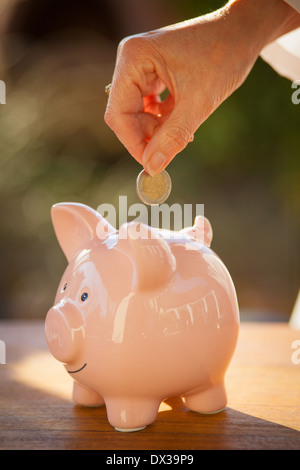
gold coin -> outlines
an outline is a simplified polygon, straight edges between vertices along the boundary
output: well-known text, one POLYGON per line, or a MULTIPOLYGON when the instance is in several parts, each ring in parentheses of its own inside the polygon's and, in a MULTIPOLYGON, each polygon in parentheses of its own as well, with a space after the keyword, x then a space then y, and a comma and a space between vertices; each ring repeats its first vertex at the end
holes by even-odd
POLYGON ((171 190, 171 179, 168 173, 164 170, 160 173, 152 177, 143 169, 139 174, 137 178, 136 186, 137 194, 143 203, 150 205, 158 205, 163 203, 167 199, 170 194, 171 190))

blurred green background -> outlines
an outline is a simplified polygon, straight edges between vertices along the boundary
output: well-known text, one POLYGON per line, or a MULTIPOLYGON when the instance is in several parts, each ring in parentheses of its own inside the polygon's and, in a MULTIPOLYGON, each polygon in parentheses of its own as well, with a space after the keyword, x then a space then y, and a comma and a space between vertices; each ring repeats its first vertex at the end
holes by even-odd
MULTIPOLYGON (((102 203, 118 204, 118 195, 128 195, 128 204, 139 202, 135 192, 135 179, 141 167, 125 150, 105 124, 103 119, 107 98, 103 88, 111 81, 118 42, 125 36, 159 27, 212 11, 225 3, 217 1, 125 0, 64 0, 2 0, 0 7, 0 78, 7 83, 7 104, 0 107, 0 187, 1 233, 0 260, 1 318, 44 318, 51 305, 66 262, 54 234, 50 218, 51 204, 66 201, 77 201, 95 208, 102 203)), ((214 231, 212 247, 227 265, 236 286, 242 319, 288 319, 296 299, 300 283, 299 261, 300 154, 299 149, 300 107, 291 103, 291 83, 278 75, 259 58, 248 79, 199 129, 194 140, 168 167, 174 185, 168 203, 205 204, 205 216, 210 220, 214 231)))

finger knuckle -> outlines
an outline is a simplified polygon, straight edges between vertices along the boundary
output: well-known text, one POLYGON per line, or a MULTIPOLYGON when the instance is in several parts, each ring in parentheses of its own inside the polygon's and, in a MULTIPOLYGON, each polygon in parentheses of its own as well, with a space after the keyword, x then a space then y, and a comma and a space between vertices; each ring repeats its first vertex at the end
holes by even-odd
POLYGON ((149 37, 145 34, 136 34, 138 35, 129 36, 125 37, 118 45, 118 56, 129 57, 133 56, 136 59, 139 53, 144 53, 146 48, 149 48, 150 42, 149 37))
POLYGON ((128 48, 128 45, 130 41, 131 37, 129 36, 124 38, 120 41, 120 42, 118 46, 118 54, 122 53, 127 46, 128 48))
POLYGON ((168 129, 166 135, 169 140, 174 142, 177 146, 181 148, 185 148, 190 141, 191 139, 192 133, 186 127, 182 126, 173 126, 168 129))
POLYGON ((118 54, 127 55, 133 54, 136 55, 139 50, 143 47, 146 41, 146 39, 141 35, 131 35, 133 36, 128 36, 123 39, 122 40, 119 44, 118 47, 118 54))

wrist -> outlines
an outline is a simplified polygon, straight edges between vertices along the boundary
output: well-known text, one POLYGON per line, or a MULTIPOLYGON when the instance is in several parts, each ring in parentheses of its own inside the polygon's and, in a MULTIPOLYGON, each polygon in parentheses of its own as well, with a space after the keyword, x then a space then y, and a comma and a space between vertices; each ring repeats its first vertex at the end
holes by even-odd
POLYGON ((240 37, 245 39, 258 56, 265 46, 279 37, 300 26, 300 14, 283 0, 230 0, 225 7, 230 15, 234 16, 240 28, 240 37))

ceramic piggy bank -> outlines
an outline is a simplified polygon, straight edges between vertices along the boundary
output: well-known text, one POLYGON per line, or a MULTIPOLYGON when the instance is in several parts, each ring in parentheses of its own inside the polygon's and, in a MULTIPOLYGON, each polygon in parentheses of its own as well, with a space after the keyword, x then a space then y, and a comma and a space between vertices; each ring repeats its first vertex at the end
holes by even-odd
POLYGON ((106 405, 108 420, 117 431, 133 431, 142 429, 156 419, 160 404, 166 398, 180 396, 187 409, 201 413, 214 413, 223 410, 227 402, 224 377, 236 346, 239 327, 239 312, 234 286, 228 271, 217 255, 209 248, 212 237, 211 225, 206 218, 198 216, 193 227, 177 232, 154 229, 137 222, 123 224, 117 232, 96 210, 77 203, 62 203, 52 207, 52 219, 57 238, 69 263, 59 286, 54 305, 47 314, 45 328, 46 339, 50 351, 57 360, 61 361, 74 380, 73 399, 75 403, 88 406, 106 405))

